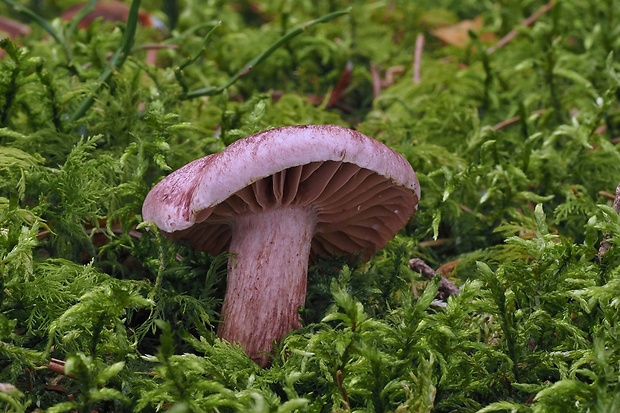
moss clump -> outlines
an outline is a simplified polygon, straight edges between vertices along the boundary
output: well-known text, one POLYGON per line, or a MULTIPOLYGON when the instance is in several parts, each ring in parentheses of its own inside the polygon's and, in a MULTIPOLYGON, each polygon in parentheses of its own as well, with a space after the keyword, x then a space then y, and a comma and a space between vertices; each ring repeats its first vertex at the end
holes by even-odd
POLYGON ((85 29, 57 17, 71 4, 60 0, 32 9, 4 0, 0 14, 29 24, 30 35, 0 41, 0 374, 0 402, 7 411, 186 411, 566 412, 617 411, 620 404, 619 358, 620 218, 612 203, 620 175, 617 37, 619 5, 614 1, 504 2, 500 5, 469 1, 365 2, 361 1, 143 2, 142 7, 170 25, 167 35, 137 22, 137 0, 126 22, 98 20, 85 29), (270 369, 260 369, 238 348, 215 336, 224 289, 225 256, 212 257, 145 230, 140 214, 143 199, 153 185, 172 170, 257 131, 280 125, 331 123, 354 127, 403 153, 415 168, 423 188, 419 212, 406 228, 367 264, 338 260, 320 262, 310 272, 311 283, 302 327, 278 343, 270 369), (439 279, 425 280, 407 265, 414 256, 435 267, 450 268, 461 293, 442 302, 435 300, 439 279), (472 32, 452 30, 464 47, 431 35, 437 28, 479 18, 483 25, 472 32), (425 38, 419 81, 413 81, 412 58, 420 34, 425 38), (159 44, 155 65, 145 61, 153 43, 159 44), (497 41, 514 29, 517 36, 499 48, 497 41))

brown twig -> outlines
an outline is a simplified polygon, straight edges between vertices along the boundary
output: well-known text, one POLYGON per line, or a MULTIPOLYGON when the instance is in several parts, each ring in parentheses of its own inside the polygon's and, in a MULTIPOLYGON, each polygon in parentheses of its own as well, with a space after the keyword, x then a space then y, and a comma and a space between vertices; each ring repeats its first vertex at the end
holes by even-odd
POLYGON ((51 358, 49 363, 41 365, 51 371, 68 377, 74 378, 76 377, 72 374, 66 374, 65 371, 65 361, 59 359, 51 358))
POLYGON ((433 240, 423 241, 419 243, 419 246, 423 248, 440 246, 451 243, 455 240, 452 238, 441 238, 439 239, 433 240))
POLYGON ((421 80, 421 62, 425 39, 424 35, 421 32, 416 38, 414 55, 413 66, 413 84, 419 84, 421 80))
MULTIPOLYGON (((498 123, 490 128, 494 131, 498 131, 505 128, 513 125, 517 123, 521 120, 521 116, 516 116, 498 123)), ((547 109, 542 109, 532 112, 532 114, 540 115, 545 113, 547 109)))
MULTIPOLYGON (((611 248, 611 244, 608 241, 611 235, 606 233, 600 244, 599 249, 597 256, 598 261, 601 262, 607 252, 611 248)), ((620 213, 620 183, 616 189, 615 197, 614 198, 613 207, 616 213, 620 213)))
MULTIPOLYGON (((522 22, 519 26, 526 27, 531 26, 536 20, 553 8, 556 4, 558 0, 552 0, 522 22)), ((511 40, 518 35, 519 31, 518 29, 513 29, 507 34, 503 37, 493 46, 487 49, 487 54, 491 54, 511 41, 511 40)))
POLYGON ((411 269, 421 274, 421 276, 429 280, 433 278, 437 275, 441 275, 441 279, 439 285, 439 290, 437 295, 439 299, 445 300, 451 295, 458 295, 458 288, 448 279, 444 276, 433 269, 421 259, 417 258, 413 258, 415 259, 410 259, 408 264, 411 269))
POLYGON ((372 79, 373 91, 373 98, 377 98, 380 94, 382 89, 390 86, 396 82, 396 75, 404 72, 406 67, 399 65, 393 66, 389 68, 385 71, 385 77, 383 80, 376 66, 372 65, 370 67, 370 71, 372 79))
POLYGON ((511 126, 517 123, 521 120, 521 116, 516 116, 511 118, 510 118, 500 122, 492 127, 491 129, 494 131, 498 131, 505 128, 509 126, 511 126))
POLYGON ((611 200, 615 200, 615 195, 607 191, 602 190, 598 192, 598 196, 599 195, 603 197, 611 200))
POLYGON ((382 89, 381 80, 380 74, 375 66, 371 64, 370 67, 370 71, 372 79, 373 93, 373 99, 377 99, 382 89))
POLYGON ((396 80, 394 75, 402 73, 405 71, 405 67, 401 65, 397 65, 391 67, 387 69, 385 75, 385 79, 381 81, 381 85, 383 88, 388 87, 395 83, 396 80))
POLYGON ((342 370, 338 369, 336 373, 336 380, 338 388, 342 396, 343 400, 343 408, 348 411, 350 408, 349 400, 348 397, 347 392, 343 385, 343 375, 342 370))
POLYGON ((348 61, 343 69, 339 78, 336 84, 332 90, 328 101, 325 107, 329 108, 337 106, 346 93, 346 89, 350 86, 352 79, 353 65, 352 61, 348 61))

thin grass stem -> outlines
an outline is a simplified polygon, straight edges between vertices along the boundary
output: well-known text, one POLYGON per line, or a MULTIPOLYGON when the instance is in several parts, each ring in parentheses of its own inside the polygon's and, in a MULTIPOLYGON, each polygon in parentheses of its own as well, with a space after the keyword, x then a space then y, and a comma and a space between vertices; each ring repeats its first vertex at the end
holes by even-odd
POLYGON ((54 40, 60 44, 63 44, 63 41, 54 28, 50 25, 48 21, 33 11, 26 7, 18 3, 13 0, 1 0, 5 3, 13 8, 17 12, 25 15, 32 19, 36 23, 40 26, 54 38, 54 40))
POLYGON ((140 6, 140 0, 133 0, 130 9, 124 34, 120 48, 117 50, 100 76, 91 94, 83 100, 77 109, 70 118, 70 122, 74 122, 82 118, 94 102, 96 94, 102 86, 110 80, 113 72, 121 67, 131 52, 133 45, 138 19, 138 14, 140 6))
POLYGON ((241 78, 247 75, 257 66, 264 61, 279 48, 293 38, 304 32, 307 28, 317 24, 328 22, 338 17, 348 14, 350 10, 343 10, 330 13, 319 18, 304 23, 297 26, 290 30, 272 44, 263 52, 252 59, 247 63, 234 75, 224 84, 218 87, 211 86, 198 89, 187 93, 181 98, 190 99, 205 96, 213 96, 221 93, 241 78))

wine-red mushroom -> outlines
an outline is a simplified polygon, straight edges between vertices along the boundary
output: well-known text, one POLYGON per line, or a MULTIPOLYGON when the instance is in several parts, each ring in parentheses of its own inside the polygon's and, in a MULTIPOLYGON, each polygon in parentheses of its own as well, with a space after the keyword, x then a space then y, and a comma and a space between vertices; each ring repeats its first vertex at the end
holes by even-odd
POLYGON ((232 253, 228 265, 227 286, 218 335, 227 340, 240 343, 248 355, 263 367, 267 364, 273 343, 300 326, 299 308, 305 303, 308 264, 323 254, 357 254, 366 261, 402 228, 417 209, 420 190, 415 172, 405 158, 385 145, 353 130, 331 125, 310 125, 277 128, 236 141, 221 152, 194 161, 172 173, 153 188, 144 201, 142 218, 155 224, 165 234, 173 239, 186 239, 194 248, 216 254, 226 251, 232 253))

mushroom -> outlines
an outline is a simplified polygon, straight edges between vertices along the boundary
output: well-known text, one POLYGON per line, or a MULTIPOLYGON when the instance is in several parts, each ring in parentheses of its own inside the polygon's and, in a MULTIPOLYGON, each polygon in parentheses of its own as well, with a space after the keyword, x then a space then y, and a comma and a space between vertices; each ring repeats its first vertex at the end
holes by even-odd
POLYGON ((241 345, 250 357, 263 367, 267 364, 273 343, 301 325, 298 310, 305 302, 308 264, 325 254, 358 254, 362 260, 367 260, 402 228, 417 209, 420 187, 414 171, 405 158, 385 145, 358 132, 334 125, 307 125, 276 128, 236 141, 221 152, 191 162, 160 181, 148 194, 143 204, 143 219, 153 223, 170 238, 187 240, 194 248, 214 254, 229 251, 227 288, 222 309, 222 321, 218 328, 218 336, 241 345))

